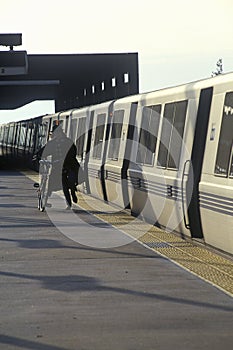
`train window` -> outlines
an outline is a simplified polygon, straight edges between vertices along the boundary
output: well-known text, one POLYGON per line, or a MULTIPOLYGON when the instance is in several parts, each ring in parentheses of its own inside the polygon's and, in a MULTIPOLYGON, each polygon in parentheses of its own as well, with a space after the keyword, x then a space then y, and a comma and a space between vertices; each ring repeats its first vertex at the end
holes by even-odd
POLYGON ((26 123, 20 123, 20 127, 19 140, 19 146, 24 147, 25 143, 26 133, 26 123))
POLYGON ((38 150, 44 146, 46 144, 49 130, 48 131, 49 127, 48 121, 44 123, 38 124, 38 130, 37 128, 38 137, 37 135, 36 140, 37 144, 35 145, 35 149, 38 150))
POLYGON ((9 127, 8 125, 6 126, 5 127, 3 139, 3 143, 6 144, 7 144, 8 139, 9 127))
POLYGON ((0 143, 2 143, 3 139, 3 126, 0 125, 0 143))
POLYGON ((8 143, 12 145, 13 145, 14 135, 14 126, 12 123, 9 128, 8 143))
POLYGON ((77 155, 81 157, 83 157, 84 148, 84 144, 86 132, 86 119, 87 118, 83 117, 79 119, 77 135, 76 145, 77 149, 77 155))
POLYGON ((125 84, 129 83, 129 73, 127 72, 128 73, 124 73, 124 82, 125 84))
POLYGON ((111 83, 112 87, 116 87, 117 82, 116 81, 116 77, 113 77, 111 81, 111 83))
POLYGON ((5 126, 2 126, 1 139, 2 144, 4 144, 4 138, 5 130, 5 126))
POLYGON ((93 158, 95 158, 100 159, 101 157, 103 141, 105 126, 105 124, 106 114, 101 114, 97 115, 97 123, 96 127, 94 145, 93 154, 93 158))
POLYGON ((25 139, 25 147, 29 147, 30 145, 31 136, 32 130, 31 128, 27 127, 25 139))
POLYGON ((74 141, 75 139, 77 127, 77 119, 72 119, 71 121, 70 128, 70 132, 69 130, 70 135, 69 135, 72 140, 74 141))
POLYGON ((180 155, 181 151, 184 128, 188 101, 184 100, 179 102, 169 103, 165 105, 163 120, 162 130, 157 165, 167 168, 177 169, 179 164, 180 155))
POLYGON ((3 132, 3 144, 6 144, 8 133, 8 126, 5 126, 3 132))
POLYGON ((30 122, 29 127, 31 130, 31 132, 29 144, 29 148, 32 150, 34 150, 35 134, 37 128, 36 125, 36 121, 32 121, 34 122, 30 122))
POLYGON ((221 127, 217 154, 215 166, 215 174, 218 175, 228 176, 228 170, 231 174, 233 177, 232 170, 232 164, 230 165, 230 158, 232 163, 232 158, 231 160, 232 155, 233 139, 233 91, 226 94, 224 103, 221 127))
POLYGON ((124 114, 124 110, 116 110, 118 111, 114 111, 112 124, 111 129, 110 142, 109 147, 108 158, 114 160, 118 160, 120 145, 122 129, 123 120, 124 114))
POLYGON ((138 148, 137 155, 137 163, 149 165, 153 164, 154 155, 157 142, 157 136, 158 130, 161 111, 161 105, 154 105, 152 106, 147 106, 143 108, 142 117, 141 127, 140 131, 138 148))
POLYGON ((2 140, 3 130, 3 126, 0 125, 0 143, 2 140))

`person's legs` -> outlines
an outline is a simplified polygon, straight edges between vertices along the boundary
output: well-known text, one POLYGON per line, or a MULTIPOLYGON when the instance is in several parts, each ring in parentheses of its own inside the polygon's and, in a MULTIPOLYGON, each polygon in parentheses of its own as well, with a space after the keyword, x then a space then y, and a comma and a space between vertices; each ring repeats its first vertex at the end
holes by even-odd
POLYGON ((67 183, 69 188, 71 192, 72 199, 74 203, 77 203, 77 197, 75 192, 77 191, 75 183, 75 172, 71 170, 70 169, 67 173, 67 183))
POLYGON ((78 202, 77 196, 76 195, 75 190, 73 187, 71 190, 71 194, 73 202, 76 203, 78 202))
POLYGON ((68 206, 71 207, 72 203, 71 202, 71 198, 69 190, 68 181, 66 174, 62 174, 62 180, 63 192, 68 206))

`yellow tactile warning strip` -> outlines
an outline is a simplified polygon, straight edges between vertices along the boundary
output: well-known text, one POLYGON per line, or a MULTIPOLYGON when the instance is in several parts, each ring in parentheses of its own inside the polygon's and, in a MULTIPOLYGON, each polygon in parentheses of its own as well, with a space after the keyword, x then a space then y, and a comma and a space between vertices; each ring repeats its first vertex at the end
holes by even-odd
MULTIPOLYGON (((220 289, 229 295, 233 297, 233 259, 228 257, 190 240, 186 240, 173 233, 169 233, 162 230, 155 226, 150 225, 130 215, 127 210, 116 210, 116 208, 97 199, 86 195, 82 193, 78 194, 79 199, 78 206, 89 212, 102 220, 116 227, 122 231, 138 240, 142 244, 187 270, 220 289)), ((24 172, 25 175, 36 181, 38 180, 38 174, 30 172, 24 172)))
MULTIPOLYGON (((230 259, 208 249, 204 246, 185 240, 173 233, 166 232, 155 226, 149 225, 131 216, 125 211, 116 212, 116 208, 115 207, 113 213, 107 212, 106 214, 100 213, 102 208, 105 203, 101 204, 101 201, 98 201, 98 211, 94 211, 92 206, 86 203, 90 203, 90 199, 88 196, 88 201, 85 200, 85 195, 79 193, 79 206, 95 215, 101 219, 124 231, 128 234, 134 237, 136 236, 137 240, 158 253, 201 278, 219 288, 233 297, 233 260, 230 259)), ((93 202, 98 200, 93 198, 93 202)))

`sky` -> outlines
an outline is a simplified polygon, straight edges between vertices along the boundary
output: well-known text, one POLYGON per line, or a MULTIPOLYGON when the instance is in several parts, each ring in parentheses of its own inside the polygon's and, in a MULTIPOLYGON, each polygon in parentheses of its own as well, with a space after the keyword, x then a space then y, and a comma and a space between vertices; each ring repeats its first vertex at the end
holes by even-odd
MULTIPOLYGON (((210 77, 212 72, 216 70, 216 63, 220 57, 223 61, 223 72, 225 73, 233 71, 233 48, 232 44, 233 30, 232 14, 233 10, 233 0, 227 0, 97 0, 68 0, 64 1, 50 0, 1 0, 1 10, 0 33, 22 33, 23 45, 14 49, 27 50, 28 54, 64 54, 138 52, 139 58, 139 89, 141 93, 210 77)), ((36 102, 13 111, 0 111, 0 123, 24 119, 52 112, 54 111, 54 104, 51 100, 44 102, 36 102)), ((0 51, 8 48, 0 47, 0 51)))

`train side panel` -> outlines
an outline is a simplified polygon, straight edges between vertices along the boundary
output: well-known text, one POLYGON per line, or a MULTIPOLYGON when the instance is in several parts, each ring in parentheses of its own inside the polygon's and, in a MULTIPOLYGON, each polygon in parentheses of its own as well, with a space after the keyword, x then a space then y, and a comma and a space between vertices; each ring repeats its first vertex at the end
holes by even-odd
MULTIPOLYGON (((137 151, 135 157, 129 170, 129 189, 131 201, 131 209, 133 213, 139 215, 143 218, 164 227, 169 230, 176 230, 190 236, 190 231, 184 226, 184 207, 182 201, 186 200, 182 196, 182 190, 185 193, 187 178, 182 179, 184 165, 187 160, 190 160, 198 105, 199 91, 181 89, 178 92, 175 90, 151 93, 147 95, 139 109, 140 127, 137 151)), ((186 172, 191 169, 187 167, 186 172)))

